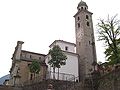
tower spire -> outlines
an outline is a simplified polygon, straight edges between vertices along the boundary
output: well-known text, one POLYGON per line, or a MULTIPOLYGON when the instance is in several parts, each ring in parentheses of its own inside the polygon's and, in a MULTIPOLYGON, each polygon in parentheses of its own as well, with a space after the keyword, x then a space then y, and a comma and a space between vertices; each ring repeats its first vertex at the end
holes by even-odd
POLYGON ((82 1, 84 0, 81 0, 79 4, 78 5, 77 9, 80 10, 87 10, 88 8, 87 4, 85 3, 87 2, 82 1))

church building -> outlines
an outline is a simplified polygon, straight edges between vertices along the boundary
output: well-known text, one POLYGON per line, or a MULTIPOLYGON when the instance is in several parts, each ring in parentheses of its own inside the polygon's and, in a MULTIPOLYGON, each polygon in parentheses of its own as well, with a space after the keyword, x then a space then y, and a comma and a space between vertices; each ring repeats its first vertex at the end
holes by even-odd
MULTIPOLYGON (((79 58, 78 54, 75 53, 75 49, 76 45, 73 43, 61 40, 56 40, 49 46, 51 50, 55 45, 58 45, 66 56, 67 56, 66 64, 60 67, 62 68, 59 68, 59 73, 60 72, 59 76, 59 80, 74 80, 76 76, 77 78, 79 76, 78 73, 78 56, 79 58)), ((53 72, 53 68, 51 67, 50 66, 48 63, 49 60, 51 59, 49 54, 48 54, 46 59, 46 63, 48 67, 48 73, 51 73, 49 75, 52 80, 53 76, 53 74, 52 76, 53 72)), ((55 75, 57 79, 58 73, 55 74, 55 75)), ((57 70, 56 68, 56 72, 58 72, 57 70)))
MULTIPOLYGON (((60 75, 59 76, 59 80, 71 80, 77 77, 80 77, 77 79, 82 80, 83 80, 90 75, 91 72, 95 69, 93 65, 94 62, 97 62, 96 55, 95 41, 94 34, 92 18, 92 12, 88 11, 88 8, 87 3, 81 0, 77 7, 77 12, 74 16, 75 20, 75 27, 76 43, 73 43, 62 40, 56 40, 49 46, 51 50, 52 49, 54 45, 59 45, 59 46, 65 55, 67 56, 66 65, 62 66, 61 67, 59 70, 60 75)), ((10 77, 9 84, 11 85, 22 84, 26 81, 35 79, 36 77, 40 77, 40 80, 49 79, 53 79, 52 75, 53 70, 48 63, 49 59, 50 61, 50 56, 49 54, 45 55, 45 54, 36 53, 28 51, 22 50, 22 44, 25 42, 21 41, 18 41, 12 59, 12 66, 10 70, 10 77), (41 69, 39 73, 34 76, 33 75, 30 71, 29 68, 29 66, 33 60, 37 60, 41 65, 41 69)), ((57 68, 56 70, 56 79, 57 77, 57 68)))

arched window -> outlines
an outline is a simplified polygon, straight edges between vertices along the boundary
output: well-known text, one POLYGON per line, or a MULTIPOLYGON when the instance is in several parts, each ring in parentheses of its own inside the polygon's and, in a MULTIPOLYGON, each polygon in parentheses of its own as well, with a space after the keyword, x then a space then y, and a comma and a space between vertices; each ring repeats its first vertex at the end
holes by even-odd
POLYGON ((77 17, 78 21, 80 20, 79 16, 78 19, 77 17))
POLYGON ((87 26, 89 26, 89 22, 87 22, 87 26))
POLYGON ((86 19, 89 19, 89 17, 90 16, 86 15, 86 19))
POLYGON ((83 7, 80 8, 83 9, 83 7))
POLYGON ((78 23, 78 29, 80 27, 80 23, 78 23))

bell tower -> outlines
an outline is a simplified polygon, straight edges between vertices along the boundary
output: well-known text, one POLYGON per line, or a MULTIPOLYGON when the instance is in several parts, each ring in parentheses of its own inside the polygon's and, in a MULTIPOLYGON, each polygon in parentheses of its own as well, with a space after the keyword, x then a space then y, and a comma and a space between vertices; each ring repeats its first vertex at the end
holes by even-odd
POLYGON ((83 79, 88 76, 94 69, 93 62, 97 62, 96 55, 95 42, 94 35, 93 24, 92 20, 92 16, 93 12, 92 14, 89 10, 88 12, 88 7, 86 3, 87 2, 85 2, 81 0, 79 4, 78 5, 77 9, 78 9, 77 13, 74 15, 75 21, 75 26, 76 42, 76 53, 79 54, 79 75, 81 80, 85 80, 83 79))

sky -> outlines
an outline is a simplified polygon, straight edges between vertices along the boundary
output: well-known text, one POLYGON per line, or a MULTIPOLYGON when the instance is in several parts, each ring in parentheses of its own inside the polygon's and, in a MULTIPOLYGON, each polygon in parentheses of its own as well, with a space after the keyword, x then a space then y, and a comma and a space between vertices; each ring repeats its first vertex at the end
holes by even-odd
MULTIPOLYGON (((75 43, 75 24, 74 17, 73 17, 77 11, 77 7, 78 3, 82 0, 0 0, 0 77, 1 77, 9 73, 9 72, 12 62, 11 58, 13 53, 14 53, 15 47, 17 45, 17 41, 24 41, 24 43, 22 49, 25 50, 34 52, 38 53, 47 54, 49 49, 49 45, 55 40, 59 40, 58 39, 67 41, 75 43)), ((103 42, 101 42, 97 41, 97 35, 98 37, 97 30, 97 26, 96 26, 99 21, 98 19, 102 18, 103 19, 107 18, 108 14, 111 16, 118 14, 118 19, 120 16, 120 9, 119 5, 120 1, 118 0, 83 0, 87 3, 88 7, 88 10, 93 13, 93 20, 96 42, 97 60, 100 61, 104 62, 105 60, 105 56, 103 53, 105 48, 103 42)))

